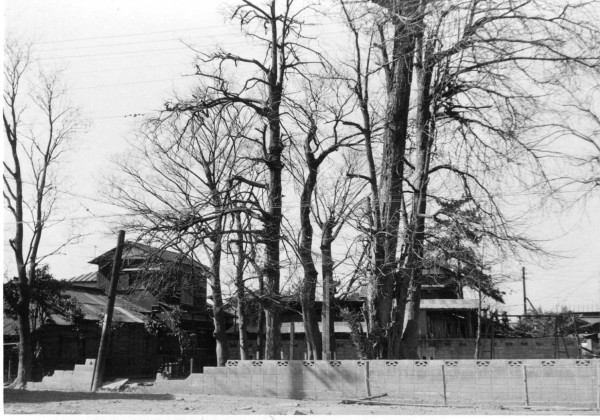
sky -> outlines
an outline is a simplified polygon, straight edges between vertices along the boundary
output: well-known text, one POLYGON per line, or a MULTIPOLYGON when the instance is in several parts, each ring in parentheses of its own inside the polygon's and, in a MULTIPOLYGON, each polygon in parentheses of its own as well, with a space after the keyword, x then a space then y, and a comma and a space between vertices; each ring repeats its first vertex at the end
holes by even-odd
MULTIPOLYGON (((82 234, 81 240, 46 259, 57 278, 66 278, 94 271, 96 267, 87 263, 92 259, 116 245, 114 228, 124 210, 110 204, 102 192, 102 179, 111 172, 111 159, 127 152, 127 141, 132 139, 135 126, 146 114, 160 109, 173 92, 191 86, 194 54, 185 44, 201 51, 209 50, 218 44, 229 48, 244 49, 247 45, 237 28, 227 23, 220 10, 232 1, 196 0, 188 1, 90 0, 86 1, 60 0, 6 0, 4 13, 5 33, 33 44, 33 50, 43 68, 62 69, 73 101, 92 125, 74 140, 72 150, 61 164, 60 170, 66 180, 61 184, 62 202, 56 213, 66 221, 49 230, 44 237, 44 249, 53 249, 73 233, 82 234)), ((533 304, 546 310, 564 306, 576 311, 600 311, 600 200, 596 196, 583 205, 567 209, 556 206, 529 215, 528 233, 543 240, 546 248, 562 256, 542 261, 509 261, 497 269, 510 279, 503 285, 506 304, 499 308, 518 315, 523 311, 521 267, 525 265, 527 295, 533 304)), ((319 36, 325 43, 340 39, 341 30, 329 25, 323 25, 319 36)), ((3 256, 5 277, 11 275, 12 253, 5 244, 3 256)), ((4 214, 4 245, 15 230, 6 210, 4 214)), ((525 196, 515 198, 515 206, 529 198, 525 196)), ((565 195, 567 201, 575 199, 577 192, 565 195)))

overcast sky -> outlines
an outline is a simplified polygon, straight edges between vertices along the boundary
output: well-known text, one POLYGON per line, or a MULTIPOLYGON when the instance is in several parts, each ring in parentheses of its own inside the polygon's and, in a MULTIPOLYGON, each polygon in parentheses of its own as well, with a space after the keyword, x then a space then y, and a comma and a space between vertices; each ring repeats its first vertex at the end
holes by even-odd
MULTIPOLYGON (((205 0, 177 1, 145 1, 6 0, 5 5, 5 32, 22 40, 33 42, 33 50, 44 67, 63 69, 73 100, 92 124, 88 132, 78 137, 70 154, 60 169, 68 176, 63 188, 63 203, 58 211, 70 222, 47 233, 43 240, 47 250, 62 242, 70 231, 85 235, 78 244, 67 247, 62 254, 48 258, 52 273, 61 278, 87 273, 95 269, 88 261, 114 246, 117 237, 110 231, 122 210, 107 203, 98 186, 102 175, 109 171, 112 156, 125 152, 136 121, 142 115, 159 109, 172 92, 189 85, 193 78, 184 76, 194 71, 191 65, 194 54, 182 41, 201 49, 209 49, 218 43, 225 47, 244 48, 245 42, 235 27, 226 23, 219 10, 226 2, 205 0)), ((533 304, 549 310, 565 304, 574 310, 600 310, 600 202, 597 198, 589 201, 586 208, 579 206, 568 212, 556 207, 530 216, 530 231, 535 237, 547 239, 546 245, 549 250, 562 254, 565 258, 551 260, 540 266, 527 262, 527 294, 533 304)), ((504 285, 507 304, 504 308, 510 313, 522 313, 521 263, 511 262, 502 267, 503 272, 512 276, 512 281, 504 285)), ((323 40, 339 38, 340 32, 335 26, 325 25, 322 32, 323 40)), ((11 275, 10 268, 14 257, 9 248, 4 246, 5 273, 11 275)), ((14 231, 14 226, 5 211, 4 244, 14 231)), ((536 198, 519 196, 516 201, 536 198)), ((566 197, 575 197, 578 193, 574 192, 566 197)))

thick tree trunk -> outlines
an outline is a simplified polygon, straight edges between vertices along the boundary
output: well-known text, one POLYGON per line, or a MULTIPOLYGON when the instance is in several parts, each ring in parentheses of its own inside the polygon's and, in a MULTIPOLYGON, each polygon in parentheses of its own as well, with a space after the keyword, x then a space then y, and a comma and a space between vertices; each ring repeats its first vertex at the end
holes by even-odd
POLYGON ((481 331, 482 309, 482 297, 481 286, 481 282, 479 279, 478 292, 478 300, 477 323, 477 330, 476 335, 475 346, 474 359, 479 360, 480 356, 481 331))
MULTIPOLYGON (((222 222, 220 216, 215 222, 214 233, 214 243, 212 251, 211 273, 212 279, 211 290, 212 288, 213 306, 214 336, 216 341, 216 346, 217 366, 225 366, 229 356, 229 351, 226 332, 226 320, 224 307, 222 297, 220 271, 220 267, 222 251, 222 222)), ((217 211, 220 211, 220 202, 215 206, 217 211)))
POLYGON ((248 360, 248 338, 246 322, 246 302, 244 278, 244 268, 245 260, 241 217, 240 213, 236 213, 235 216, 238 233, 237 234, 238 256, 236 263, 236 277, 235 284, 236 288, 237 306, 236 308, 238 320, 239 334, 239 344, 240 360, 248 360))
POLYGON ((405 358, 414 359, 418 358, 418 350, 419 330, 418 325, 420 310, 420 293, 421 289, 424 252, 425 232, 425 216, 427 209, 427 194, 432 145, 433 141, 434 122, 432 118, 432 97, 431 86, 433 69, 428 48, 420 38, 418 44, 417 59, 415 65, 417 84, 417 108, 416 127, 418 144, 415 171, 416 176, 413 183, 415 187, 410 224, 407 230, 407 254, 408 284, 404 283, 406 290, 406 303, 404 311, 401 357, 405 358))
POLYGON ((265 243, 266 247, 265 254, 266 259, 263 271, 265 278, 265 290, 267 299, 265 303, 265 360, 278 360, 280 356, 280 310, 279 306, 280 296, 280 252, 279 248, 280 240, 281 198, 281 169, 272 174, 271 179, 272 188, 269 192, 270 213, 269 218, 265 224, 265 243))
POLYGON ((392 338, 398 335, 391 331, 384 333, 390 329, 402 328, 396 323, 391 325, 395 283, 398 277, 395 273, 400 222, 403 210, 403 184, 409 108, 415 44, 418 32, 421 28, 422 17, 419 1, 396 1, 384 3, 394 17, 394 39, 388 81, 388 101, 384 129, 384 145, 381 175, 381 206, 384 255, 383 264, 375 269, 375 301, 373 306, 376 312, 375 320, 378 324, 377 329, 381 331, 382 336, 376 352, 380 358, 388 354, 388 347, 393 347, 394 343, 386 342, 383 336, 392 338))
POLYGON ((18 389, 24 389, 27 382, 31 381, 32 375, 33 353, 29 314, 29 294, 27 291, 24 296, 22 291, 21 300, 17 313, 17 318, 19 333, 19 348, 18 359, 17 376, 11 387, 18 389))
POLYGON ((259 295, 261 296, 261 300, 258 305, 257 326, 257 339, 256 343, 257 359, 262 360, 265 356, 265 313, 264 306, 262 302, 262 297, 264 294, 264 279, 261 271, 258 275, 259 279, 259 295))
POLYGON ((267 189, 268 213, 265 223, 265 255, 266 259, 263 271, 266 281, 266 290, 270 304, 265 309, 265 360, 278 360, 280 356, 280 317, 279 313, 280 287, 280 249, 282 209, 282 161, 283 143, 281 137, 281 119, 280 110, 283 91, 283 85, 285 69, 280 67, 279 54, 284 54, 283 47, 278 40, 277 17, 274 0, 270 4, 270 18, 271 40, 270 57, 271 61, 268 76, 268 101, 266 109, 270 139, 267 156, 265 158, 270 175, 267 189))
POLYGON ((331 224, 326 223, 322 234, 321 246, 322 260, 323 284, 323 307, 322 311, 323 339, 323 351, 329 356, 336 351, 335 333, 334 324, 334 318, 332 312, 332 302, 334 295, 333 271, 334 265, 331 248, 332 244, 332 229, 331 224))
POLYGON ((212 287, 213 299, 214 336, 216 340, 216 346, 217 366, 224 366, 228 359, 229 354, 226 331, 226 321, 224 308, 223 304, 220 284, 215 281, 215 286, 212 287))

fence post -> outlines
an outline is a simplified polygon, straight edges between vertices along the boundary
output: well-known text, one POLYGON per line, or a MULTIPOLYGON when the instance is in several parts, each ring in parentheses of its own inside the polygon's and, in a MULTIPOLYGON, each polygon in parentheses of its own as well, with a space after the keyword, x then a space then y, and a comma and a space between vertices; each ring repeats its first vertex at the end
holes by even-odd
POLYGON ((600 410, 600 360, 598 360, 596 364, 597 370, 596 368, 597 378, 597 386, 596 405, 596 409, 600 410))
POLYGON ((527 369, 526 365, 523 365, 522 368, 523 376, 524 392, 525 398, 525 402, 526 406, 529 406, 528 384, 527 377, 527 369))
POLYGON ((445 370, 445 366, 443 363, 441 367, 442 372, 443 388, 444 405, 447 405, 447 388, 445 370))
POLYGON ((367 360, 365 360, 365 384, 366 396, 369 397, 371 396, 369 370, 369 361, 367 360))

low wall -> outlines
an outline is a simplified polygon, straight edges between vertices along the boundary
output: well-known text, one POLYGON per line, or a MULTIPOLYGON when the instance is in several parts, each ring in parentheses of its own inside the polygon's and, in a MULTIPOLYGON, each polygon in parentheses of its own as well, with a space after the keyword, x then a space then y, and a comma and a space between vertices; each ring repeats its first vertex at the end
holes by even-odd
POLYGON ((74 370, 55 370, 52 376, 44 376, 41 382, 27 382, 27 390, 49 390, 72 391, 88 392, 91 388, 95 365, 95 359, 86 359, 86 363, 82 365, 78 364, 74 366, 74 370))
POLYGON ((337 360, 333 361, 228 361, 226 367, 205 368, 204 374, 194 374, 184 380, 157 380, 153 392, 187 393, 292 398, 327 399, 358 398, 385 393, 392 399, 406 402, 457 405, 487 404, 508 405, 554 405, 598 408, 600 360, 388 360, 356 361, 337 360))

